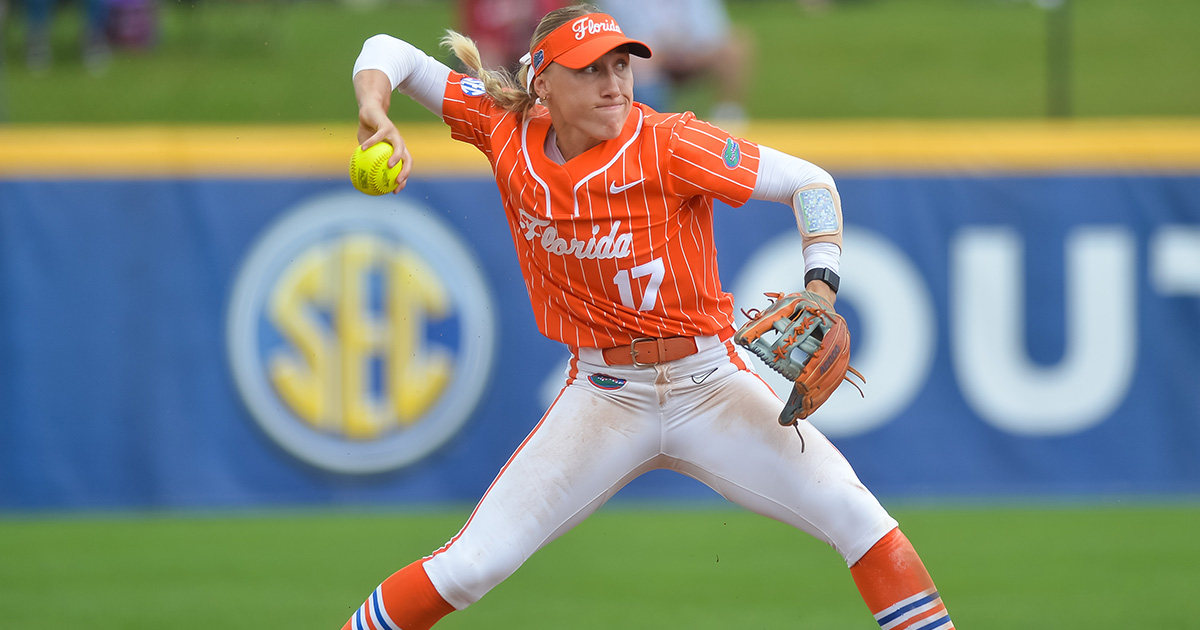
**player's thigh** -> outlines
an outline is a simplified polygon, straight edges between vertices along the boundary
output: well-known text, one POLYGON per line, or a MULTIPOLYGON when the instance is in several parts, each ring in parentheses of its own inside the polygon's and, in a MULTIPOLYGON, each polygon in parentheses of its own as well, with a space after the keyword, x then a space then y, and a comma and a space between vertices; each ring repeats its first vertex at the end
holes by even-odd
POLYGON ((427 562, 426 568, 438 591, 459 609, 473 602, 510 575, 537 550, 586 518, 659 454, 659 426, 648 413, 640 413, 635 391, 608 393, 598 392, 584 382, 566 388, 530 435, 516 450, 484 495, 461 532, 427 562))
POLYGON ((897 523, 858 479, 851 465, 817 428, 803 420, 795 427, 783 427, 777 421, 783 404, 759 378, 743 370, 721 381, 719 390, 704 408, 691 415, 685 426, 672 437, 670 455, 685 461, 680 470, 699 479, 730 500, 753 511, 794 526, 833 546, 851 564, 897 523))

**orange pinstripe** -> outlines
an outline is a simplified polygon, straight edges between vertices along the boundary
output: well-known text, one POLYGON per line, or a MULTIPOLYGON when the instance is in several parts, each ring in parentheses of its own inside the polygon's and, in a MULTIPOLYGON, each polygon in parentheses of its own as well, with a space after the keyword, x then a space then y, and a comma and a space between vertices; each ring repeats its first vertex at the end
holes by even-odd
POLYGON ((626 344, 638 337, 715 335, 733 323, 733 299, 720 286, 711 227, 714 198, 734 207, 747 202, 757 179, 759 147, 685 114, 660 114, 636 104, 619 137, 603 143, 561 166, 546 158, 543 148, 550 126, 549 113, 540 106, 526 119, 496 107, 486 96, 470 96, 458 85, 465 75, 451 72, 442 109, 453 138, 476 146, 490 159, 539 330, 548 337, 571 346, 603 348, 626 344))
MULTIPOLYGON (((736 347, 731 339, 725 339, 724 343, 730 362, 734 364, 739 370, 754 372, 745 363, 737 351, 736 347)), ((764 380, 763 384, 767 384, 764 380)))

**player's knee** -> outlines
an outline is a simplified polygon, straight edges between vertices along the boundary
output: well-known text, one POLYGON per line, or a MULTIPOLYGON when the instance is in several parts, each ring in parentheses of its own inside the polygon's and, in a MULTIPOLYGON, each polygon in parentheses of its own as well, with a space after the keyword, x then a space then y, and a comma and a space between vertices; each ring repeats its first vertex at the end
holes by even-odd
POLYGON ((818 502, 820 507, 809 514, 809 520, 815 527, 814 535, 828 544, 844 558, 848 567, 858 560, 862 555, 891 530, 897 527, 898 523, 869 491, 855 480, 847 480, 837 492, 830 492, 822 496, 818 502))
POLYGON ((526 558, 518 549, 502 545, 487 548, 479 547, 461 547, 457 544, 431 559, 427 569, 436 583, 441 583, 447 592, 442 593, 456 608, 461 609, 475 602, 517 570, 526 558))

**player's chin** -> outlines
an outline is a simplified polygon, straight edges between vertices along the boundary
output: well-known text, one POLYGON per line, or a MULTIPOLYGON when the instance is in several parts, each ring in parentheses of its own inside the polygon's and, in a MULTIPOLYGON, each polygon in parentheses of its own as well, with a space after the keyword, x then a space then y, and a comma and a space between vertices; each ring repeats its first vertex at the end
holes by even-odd
POLYGON ((596 120, 599 130, 601 139, 606 140, 614 139, 620 135, 631 109, 631 105, 627 102, 621 105, 598 107, 596 110, 596 120))

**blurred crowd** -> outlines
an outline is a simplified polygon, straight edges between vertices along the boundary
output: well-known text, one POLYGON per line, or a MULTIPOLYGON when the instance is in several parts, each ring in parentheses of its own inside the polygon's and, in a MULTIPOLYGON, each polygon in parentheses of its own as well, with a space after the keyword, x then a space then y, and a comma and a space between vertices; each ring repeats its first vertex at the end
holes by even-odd
POLYGON ((101 75, 108 69, 112 48, 148 48, 157 36, 157 17, 154 0, 0 0, 0 33, 7 33, 8 18, 18 12, 22 12, 24 29, 19 38, 27 68, 34 74, 48 74, 55 62, 56 49, 53 43, 53 25, 55 16, 63 11, 77 9, 82 12, 81 26, 76 36, 84 67, 92 74, 101 75))
MULTIPOLYGON (((712 94, 713 110, 699 113, 719 124, 738 124, 747 117, 744 109, 754 52, 753 38, 731 21, 723 0, 594 0, 594 5, 614 16, 628 36, 647 42, 655 53, 650 60, 635 60, 635 99, 661 112, 693 108, 677 101, 680 90, 690 85, 701 85, 712 94)), ((154 0, 0 0, 0 34, 12 35, 30 73, 47 74, 56 63, 80 59, 90 74, 101 75, 108 68, 113 48, 148 48, 154 44, 159 26, 154 0), (76 44, 55 46, 55 32, 61 41, 63 28, 53 29, 55 17, 71 10, 81 13, 78 32, 70 34, 76 44), (15 14, 23 28, 11 34, 6 26, 15 14)), ((573 3, 569 0, 457 0, 458 28, 476 41, 487 67, 507 67, 515 71, 539 19, 549 11, 573 3)), ((820 9, 833 0, 796 0, 808 9, 820 9)))
MULTIPOLYGON (((653 58, 634 60, 635 83, 634 99, 660 111, 672 111, 681 105, 674 100, 678 89, 691 82, 706 81, 712 85, 714 107, 706 116, 717 124, 736 125, 745 121, 744 107, 753 52, 753 39, 741 29, 732 24, 724 2, 719 0, 598 0, 593 3, 615 18, 627 36, 646 42, 653 50, 653 58)), ((460 28, 478 44, 485 65, 489 67, 507 67, 515 71, 520 57, 528 51, 530 38, 540 17, 549 11, 572 3, 564 0, 460 0, 460 28)))

